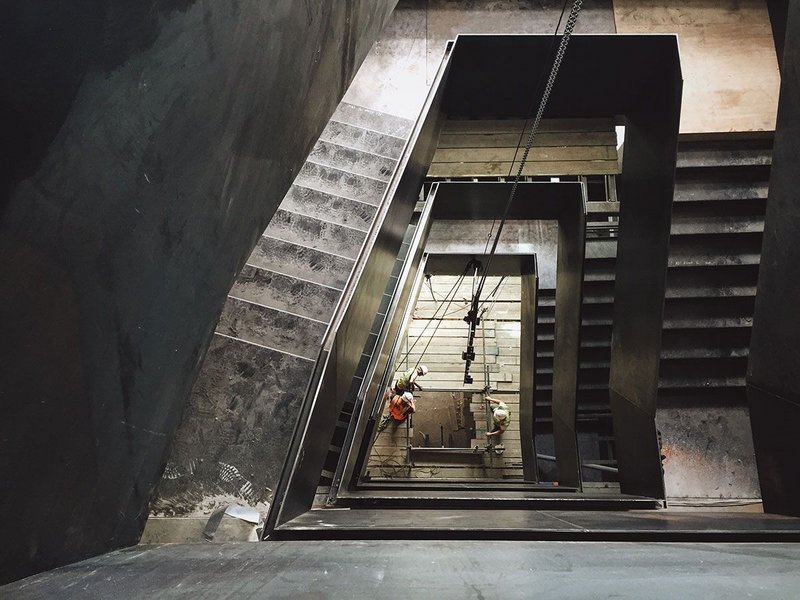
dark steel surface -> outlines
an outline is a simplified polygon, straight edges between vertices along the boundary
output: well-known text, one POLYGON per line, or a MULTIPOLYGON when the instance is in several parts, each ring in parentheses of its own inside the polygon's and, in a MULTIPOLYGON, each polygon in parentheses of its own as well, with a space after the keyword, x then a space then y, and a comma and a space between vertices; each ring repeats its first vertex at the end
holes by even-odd
POLYGON ((360 389, 329 495, 330 501, 335 501, 341 485, 352 487, 354 474, 360 474, 370 446, 365 439, 372 439, 375 425, 374 407, 377 398, 383 398, 386 379, 391 378, 393 365, 390 361, 399 340, 403 323, 421 288, 426 263, 423 254, 431 223, 430 214, 436 191, 435 186, 429 193, 425 206, 416 225, 417 229, 411 243, 404 267, 399 276, 397 290, 387 310, 387 319, 376 343, 375 349, 360 389))
POLYGON ((559 220, 557 262, 552 398, 553 435, 559 484, 579 488, 581 484, 581 475, 577 436, 577 392, 580 346, 583 276, 586 233, 586 220, 585 197, 581 196, 580 201, 562 205, 559 220))
POLYGON ((664 543, 603 543, 448 541, 312 541, 304 542, 243 543, 146 546, 106 555, 0 588, 0 595, 23 600, 82 600, 87 597, 144 600, 152 598, 215 598, 220 600, 274 598, 341 598, 376 599, 436 598, 440 599, 540 597, 558 599, 618 598, 623 600, 703 598, 713 600, 741 597, 764 599, 788 597, 800 587, 800 576, 796 567, 800 554, 798 544, 664 543))
POLYGON ((513 539, 623 541, 728 541, 777 542, 800 541, 800 519, 755 513, 685 512, 646 510, 524 510, 514 509, 498 510, 488 507, 469 511, 413 508, 393 509, 361 508, 348 511, 312 510, 283 526, 281 534, 294 539, 446 539, 513 539))
POLYGON ((0 36, 0 70, 3 74, 0 192, 0 293, 2 408, 0 477, 5 483, 0 508, 16 517, 5 522, 0 581, 138 541, 149 499, 164 465, 166 453, 231 284, 393 8, 395 0, 335 2, 280 0, 211 4, 190 0, 143 3, 102 0, 59 4, 6 2, 0 36))
MULTIPOLYGON (((633 35, 615 36, 574 34, 571 39, 545 113, 544 118, 577 117, 608 118, 645 109, 656 110, 667 94, 668 104, 673 101, 672 79, 677 65, 677 38, 673 35, 633 35)), ((530 99, 538 96, 539 74, 552 63, 548 51, 552 36, 502 35, 458 35, 444 109, 451 116, 493 119, 531 115, 538 106, 530 99)))
POLYGON ((658 38, 662 43, 651 59, 660 67, 657 80, 650 82, 652 98, 640 98, 642 90, 626 85, 626 90, 635 101, 626 105, 625 157, 618 193, 621 205, 615 274, 612 344, 609 380, 611 406, 621 489, 627 493, 663 498, 665 493, 655 423, 666 277, 682 82, 675 38, 658 38))
MULTIPOLYGON (((439 182, 439 188, 432 218, 439 220, 483 220, 500 219, 511 190, 512 184, 501 182, 439 182)), ((565 205, 573 206, 576 198, 581 198, 581 184, 577 182, 521 182, 518 186, 514 201, 508 212, 508 220, 525 220, 529 219, 548 220, 558 220, 565 205)))
POLYGON ((440 107, 444 89, 440 84, 447 76, 450 52, 444 56, 427 101, 387 190, 383 203, 357 263, 355 276, 344 291, 344 300, 333 320, 326 337, 331 353, 327 361, 317 361, 317 369, 320 373, 319 386, 310 388, 305 398, 283 473, 268 516, 265 535, 276 525, 303 513, 311 507, 335 426, 367 340, 369 332, 415 206, 422 183, 436 147, 443 119, 440 107))
MULTIPOLYGON (((465 265, 473 258, 486 265, 487 254, 428 254, 425 272, 434 275, 460 275, 464 270, 465 265)), ((492 276, 517 276, 520 272, 520 255, 514 254, 495 254, 492 259, 491 272, 492 276)))
POLYGON ((536 363, 536 334, 538 291, 539 282, 536 255, 520 257, 521 284, 520 315, 520 348, 519 421, 523 468, 523 478, 527 481, 538 481, 537 456, 535 446, 535 395, 536 383, 535 379, 536 363))
POLYGON ((773 160, 750 348, 747 381, 752 429, 762 495, 765 511, 800 515, 800 472, 796 453, 800 416, 800 322, 798 315, 800 292, 800 205, 797 157, 800 152, 800 53, 800 2, 791 2, 789 6, 783 61, 782 79, 773 152, 773 160))

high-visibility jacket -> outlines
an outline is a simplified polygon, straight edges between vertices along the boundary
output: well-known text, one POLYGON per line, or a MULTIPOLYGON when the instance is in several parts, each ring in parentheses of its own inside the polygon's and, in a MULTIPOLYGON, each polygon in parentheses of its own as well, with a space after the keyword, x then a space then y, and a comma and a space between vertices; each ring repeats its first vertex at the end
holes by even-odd
POLYGON ((404 421, 411 407, 401 395, 396 395, 390 400, 389 413, 392 418, 397 421, 404 421))

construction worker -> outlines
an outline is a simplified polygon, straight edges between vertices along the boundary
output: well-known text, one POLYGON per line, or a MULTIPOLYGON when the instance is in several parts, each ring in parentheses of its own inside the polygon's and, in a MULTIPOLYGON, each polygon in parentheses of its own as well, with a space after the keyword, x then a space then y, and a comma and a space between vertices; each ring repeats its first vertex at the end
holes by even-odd
POLYGON ((394 394, 399 395, 403 394, 405 392, 412 392, 423 389, 416 381, 418 377, 427 375, 429 369, 424 365, 419 365, 405 372, 393 383, 392 388, 394 394))
POLYGON ((397 394, 392 397, 389 404, 389 413, 383 417, 378 427, 378 432, 383 431, 391 421, 396 426, 405 421, 408 415, 416 411, 416 404, 413 396, 409 391, 402 394, 397 394))
POLYGON ((511 413, 507 405, 503 401, 486 396, 485 398, 490 404, 490 408, 492 411, 492 418, 494 425, 492 431, 486 433, 487 437, 500 436, 506 431, 510 423, 511 417, 511 413))

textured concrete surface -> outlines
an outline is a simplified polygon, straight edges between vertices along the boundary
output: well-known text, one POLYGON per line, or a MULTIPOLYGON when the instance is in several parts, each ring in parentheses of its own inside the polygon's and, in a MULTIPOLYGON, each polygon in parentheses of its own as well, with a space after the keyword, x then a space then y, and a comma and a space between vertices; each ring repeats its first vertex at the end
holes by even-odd
POLYGON ((703 544, 524 542, 408 542, 311 541, 250 544, 142 546, 95 558, 0 588, 0 594, 18 599, 125 598, 133 599, 166 598, 436 598, 554 598, 687 599, 761 598, 770 600, 795 598, 800 579, 796 566, 800 557, 800 544, 703 544))
MULTIPOLYGON (((557 0, 471 0, 467 1, 431 0, 424 3, 411 0, 400 0, 383 34, 371 51, 345 97, 348 102, 412 119, 418 114, 448 40, 461 33, 553 33, 564 3, 557 0)), ((584 5, 575 28, 575 33, 615 33, 612 0, 588 0, 584 5)))
POLYGON ((657 424, 664 441, 661 452, 667 457, 664 461, 664 479, 668 498, 685 499, 751 499, 760 497, 748 411, 746 407, 735 407, 682 406, 670 408, 660 408, 657 413, 657 424))
POLYGON ((15 482, 0 498, 3 512, 17 516, 7 523, 0 558, 0 580, 135 542, 144 524, 147 502, 164 464, 165 455, 230 286, 396 2, 357 0, 345 3, 245 0, 219 4, 180 0, 141 4, 106 0, 58 6, 13 1, 4 12, 0 71, 4 74, 0 180, 0 235, 3 241, 0 313, 3 372, 0 479, 15 482), (64 300, 49 307, 38 297, 64 300), (14 265, 31 266, 20 273, 14 265))

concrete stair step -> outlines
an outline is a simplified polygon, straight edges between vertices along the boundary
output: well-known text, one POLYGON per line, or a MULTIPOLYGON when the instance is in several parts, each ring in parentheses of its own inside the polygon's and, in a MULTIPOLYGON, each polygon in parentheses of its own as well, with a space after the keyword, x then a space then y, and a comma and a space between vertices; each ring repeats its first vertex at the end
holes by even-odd
POLYGON ((289 312, 320 321, 329 322, 341 294, 340 290, 279 273, 247 265, 243 268, 229 294, 237 298, 279 310, 289 312))
POLYGON ((754 166, 771 166, 771 150, 759 149, 735 149, 737 150, 701 148, 684 150, 678 152, 676 168, 708 168, 754 166))
POLYGON ((266 236, 261 236, 248 261, 250 265, 286 275, 295 277, 337 289, 343 289, 351 272, 354 262, 346 258, 266 236))
POLYGON ((331 120, 321 135, 320 140, 332 142, 347 147, 352 148, 395 159, 399 158, 406 141, 405 137, 398 137, 381 133, 346 123, 331 120))
POLYGON ((315 360, 319 352, 319 346, 326 330, 328 324, 231 297, 228 298, 217 326, 217 332, 235 338, 244 340, 283 352, 315 360))
POLYGON ((355 259, 358 255, 366 235, 361 231, 312 217, 305 216, 282 209, 278 209, 269 224, 265 232, 267 236, 351 259, 355 259))
POLYGON ((381 133, 403 138, 409 137, 413 127, 413 122, 407 119, 351 104, 342 101, 337 108, 331 120, 353 125, 381 133))
POLYGON ((315 189, 323 192, 366 203, 376 206, 380 204, 387 186, 387 182, 357 174, 342 169, 307 161, 303 166, 295 180, 295 184, 315 189))
POLYGON ((361 150, 350 148, 320 139, 314 147, 308 158, 311 162, 337 168, 383 181, 388 181, 395 169, 397 161, 391 158, 381 156, 361 150))
POLYGON ((735 182, 696 180, 682 181, 678 180, 675 185, 674 200, 678 202, 707 201, 743 200, 754 199, 766 199, 768 192, 768 181, 751 181, 735 182))
POLYGON ((353 200, 317 190, 297 185, 293 185, 280 205, 280 209, 318 219, 325 220, 333 224, 342 225, 365 232, 369 230, 376 213, 376 207, 372 204, 353 200))

